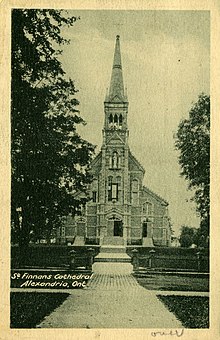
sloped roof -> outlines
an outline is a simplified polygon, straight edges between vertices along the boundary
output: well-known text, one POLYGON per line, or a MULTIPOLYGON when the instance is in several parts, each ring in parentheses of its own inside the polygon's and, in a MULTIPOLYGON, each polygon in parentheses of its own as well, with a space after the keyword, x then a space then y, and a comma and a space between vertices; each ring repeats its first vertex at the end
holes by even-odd
POLYGON ((84 192, 77 190, 74 194, 73 192, 73 197, 76 199, 82 199, 83 198, 87 199, 88 197, 88 195, 84 192))
POLYGON ((155 198, 162 203, 164 203, 164 205, 169 205, 169 203, 160 196, 148 188, 149 187, 143 186, 143 190, 147 193, 151 195, 155 198))
POLYGON ((90 164, 91 168, 99 163, 101 159, 101 155, 102 153, 100 150, 97 155, 95 157, 91 162, 91 166, 90 164))
POLYGON ((131 159, 143 173, 145 173, 145 169, 144 168, 136 158, 131 152, 129 149, 129 158, 131 158, 131 159))
POLYGON ((118 140, 121 144, 125 144, 125 143, 118 133, 116 132, 118 131, 115 131, 106 142, 106 144, 109 144, 110 141, 114 139, 116 142, 118 140))

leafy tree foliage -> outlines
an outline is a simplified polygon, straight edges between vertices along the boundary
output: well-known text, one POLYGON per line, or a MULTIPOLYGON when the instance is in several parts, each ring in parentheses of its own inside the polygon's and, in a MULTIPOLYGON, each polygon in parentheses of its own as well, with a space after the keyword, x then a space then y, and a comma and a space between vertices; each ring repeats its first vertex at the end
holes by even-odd
POLYGON ((195 244, 199 247, 207 248, 209 245, 209 236, 207 232, 207 221, 204 219, 203 219, 200 224, 200 228, 196 229, 196 231, 194 237, 194 244, 195 244))
POLYGON ((205 221, 203 220, 202 220, 200 228, 195 228, 183 225, 181 228, 180 241, 179 239, 181 247, 188 247, 192 246, 192 244, 196 245, 198 247, 207 247, 208 245, 208 237, 205 236, 205 232, 204 232, 202 224, 205 221))
POLYGON ((210 179, 210 97, 204 94, 200 94, 198 100, 192 107, 189 113, 189 118, 181 121, 179 125, 175 143, 176 147, 180 152, 179 158, 179 162, 182 170, 180 174, 187 179, 189 184, 189 189, 195 189, 194 201, 197 203, 197 209, 201 217, 201 227, 202 233, 206 238, 209 234, 209 213, 210 201, 209 197, 210 179))
POLYGON ((20 245, 27 245, 31 235, 37 238, 50 235, 52 228, 61 223, 62 217, 71 212, 73 213, 82 202, 73 195, 78 191, 86 192, 87 185, 90 180, 88 173, 88 167, 95 147, 80 137, 76 130, 77 125, 84 123, 77 108, 79 103, 75 96, 76 90, 73 81, 67 78, 59 60, 59 54, 63 52, 59 47, 68 42, 62 37, 61 30, 63 26, 71 27, 78 18, 68 16, 65 11, 55 10, 29 10, 13 9, 12 14, 12 63, 11 98, 11 134, 12 142, 11 146, 12 168, 12 199, 11 210, 12 224, 20 227, 20 245), (18 210, 21 210, 19 223, 18 210))
POLYGON ((188 226, 186 226, 185 225, 181 227, 180 243, 181 247, 187 247, 187 248, 191 246, 194 242, 194 238, 196 233, 196 229, 188 226))

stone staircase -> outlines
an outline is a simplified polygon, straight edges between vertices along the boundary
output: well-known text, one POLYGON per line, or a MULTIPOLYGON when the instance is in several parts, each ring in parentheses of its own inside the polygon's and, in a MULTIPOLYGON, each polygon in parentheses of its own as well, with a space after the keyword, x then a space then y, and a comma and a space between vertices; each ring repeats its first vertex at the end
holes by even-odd
POLYGON ((102 245, 100 249, 100 253, 94 258, 94 262, 119 262, 123 263, 127 262, 129 263, 131 262, 131 258, 126 254, 126 247, 122 245, 102 245))
POLYGON ((102 245, 100 249, 101 252, 106 253, 126 253, 126 247, 122 245, 102 245))
POLYGON ((142 242, 142 246, 145 247, 154 247, 153 241, 152 238, 148 237, 144 237, 142 242))
POLYGON ((93 272, 96 274, 110 274, 108 275, 117 274, 122 274, 124 275, 131 274, 133 270, 133 267, 131 263, 131 258, 127 255, 126 251, 126 247, 121 245, 103 245, 100 249, 100 253, 94 258, 94 262, 92 268, 93 272))
POLYGON ((100 249, 100 253, 95 257, 92 269, 95 274, 122 274, 124 275, 131 274, 133 270, 133 267, 131 263, 131 258, 127 255, 126 250, 126 246, 124 245, 124 241, 122 237, 113 237, 105 236, 102 242, 100 249))
POLYGON ((118 236, 105 236, 102 241, 102 245, 107 245, 120 246, 124 246, 124 239, 122 237, 118 236))
POLYGON ((84 236, 76 236, 75 240, 74 241, 74 246, 84 246, 85 245, 85 241, 84 236))

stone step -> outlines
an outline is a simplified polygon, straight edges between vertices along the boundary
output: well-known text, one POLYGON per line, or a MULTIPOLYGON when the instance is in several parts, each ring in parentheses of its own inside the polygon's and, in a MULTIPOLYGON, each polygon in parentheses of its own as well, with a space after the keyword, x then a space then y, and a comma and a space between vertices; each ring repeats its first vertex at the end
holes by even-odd
POLYGON ((84 236, 76 236, 74 243, 74 246, 84 246, 85 245, 85 241, 84 236))
POLYGON ((123 262, 131 262, 131 258, 125 253, 110 253, 106 252, 106 253, 101 252, 94 258, 94 262, 123 262))
POLYGON ((152 238, 148 237, 144 237, 143 240, 142 246, 145 247, 154 247, 153 241, 152 238))
POLYGON ((105 236, 103 239, 102 245, 119 245, 123 246, 124 244, 124 239, 122 237, 118 236, 105 236))
POLYGON ((126 247, 122 246, 114 245, 102 245, 100 249, 100 252, 105 253, 126 253, 126 247))
MULTIPOLYGON (((113 279, 114 281, 115 277, 119 278, 119 277, 123 276, 123 279, 126 275, 126 282, 127 280, 127 275, 130 275, 133 271, 133 267, 131 263, 125 262, 124 263, 120 262, 94 262, 92 268, 94 275, 92 279, 89 283, 95 278, 97 273, 98 274, 105 275, 104 280, 104 284, 108 282, 113 279)), ((111 281, 110 285, 108 284, 105 288, 107 289, 111 288, 108 286, 113 286, 111 281)), ((91 288, 94 288, 93 284, 91 288)), ((86 285, 89 286, 89 285, 90 284, 86 285)))
POLYGON ((99 262, 100 263, 102 262, 117 263, 115 262, 120 263, 130 263, 130 259, 124 258, 126 259, 118 258, 98 258, 100 259, 95 259, 94 263, 95 262, 99 262))

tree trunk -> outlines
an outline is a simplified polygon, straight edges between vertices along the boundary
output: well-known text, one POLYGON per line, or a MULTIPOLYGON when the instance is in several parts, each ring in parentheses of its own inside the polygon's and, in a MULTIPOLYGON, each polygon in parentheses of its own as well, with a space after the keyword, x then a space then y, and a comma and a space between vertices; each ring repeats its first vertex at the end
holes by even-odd
POLYGON ((19 265, 20 267, 26 265, 27 263, 27 259, 29 258, 28 254, 29 240, 30 242, 29 229, 28 220, 27 218, 25 209, 23 209, 22 214, 22 221, 20 225, 19 242, 19 265))

